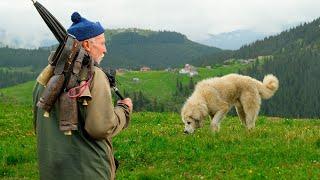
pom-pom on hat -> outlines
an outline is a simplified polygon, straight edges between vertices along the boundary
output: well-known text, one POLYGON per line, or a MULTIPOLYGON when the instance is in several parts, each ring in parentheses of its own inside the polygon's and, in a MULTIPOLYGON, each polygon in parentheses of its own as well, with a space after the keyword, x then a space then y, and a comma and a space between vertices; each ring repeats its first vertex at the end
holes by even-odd
POLYGON ((71 19, 73 23, 67 31, 70 34, 74 36, 75 36, 78 41, 81 41, 95 37, 103 33, 104 33, 104 29, 100 24, 99 22, 92 22, 82 17, 81 16, 78 12, 74 12, 71 17, 71 19))

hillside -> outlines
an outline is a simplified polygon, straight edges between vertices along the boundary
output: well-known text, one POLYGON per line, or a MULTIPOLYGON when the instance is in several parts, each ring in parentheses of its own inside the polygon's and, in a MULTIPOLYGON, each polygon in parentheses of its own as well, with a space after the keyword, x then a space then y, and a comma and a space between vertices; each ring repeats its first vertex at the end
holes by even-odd
POLYGON ((262 67, 258 68, 254 67, 242 72, 254 77, 263 78, 263 76, 270 73, 274 74, 279 78, 280 84, 280 89, 271 100, 263 104, 261 113, 273 116, 314 118, 320 117, 320 110, 319 112, 320 104, 320 83, 318 79, 320 76, 320 64, 319 62, 320 56, 317 48, 303 49, 305 48, 296 47, 285 53, 275 54, 273 60, 265 63, 262 67))
POLYGON ((0 67, 0 88, 1 88, 14 85, 28 81, 35 78, 37 74, 36 71, 35 73, 31 67, 0 67))
MULTIPOLYGON (((122 93, 124 95, 132 98, 135 104, 135 111, 156 111, 161 112, 165 111, 174 112, 172 111, 178 112, 185 100, 191 93, 193 90, 193 86, 200 80, 211 77, 224 75, 230 73, 235 73, 252 65, 245 65, 236 63, 231 65, 225 66, 215 67, 211 69, 203 68, 196 68, 199 74, 191 79, 188 75, 178 74, 179 68, 171 71, 151 71, 147 72, 131 71, 121 73, 117 75, 118 87, 122 93), (138 78, 138 81, 133 80, 138 78)), ((0 89, 0 95, 14 97, 13 99, 18 102, 31 104, 31 94, 34 83, 34 80, 26 83, 21 84, 11 87, 0 89)))
MULTIPOLYGON (((171 98, 172 93, 176 91, 176 85, 177 79, 181 81, 185 85, 189 83, 190 78, 189 76, 180 74, 174 70, 174 72, 158 71, 142 72, 134 71, 132 72, 128 72, 123 75, 119 74, 117 78, 119 82, 119 86, 122 90, 131 91, 142 91, 146 93, 149 97, 153 98, 158 97, 163 100, 166 101, 171 98), (133 78, 139 78, 138 82, 133 81, 133 78)), ((224 67, 219 67, 211 69, 202 68, 198 68, 199 75, 192 78, 195 83, 200 80, 211 77, 224 75, 225 74, 238 72, 239 69, 247 67, 239 64, 234 64, 236 65, 232 65, 224 67)))
POLYGON ((313 118, 320 117, 320 103, 319 99, 320 95, 320 81, 318 81, 320 65, 319 61, 320 57, 320 30, 319 26, 320 22, 320 17, 312 22, 303 24, 283 32, 278 35, 272 36, 243 47, 236 51, 223 52, 213 55, 203 57, 194 62, 203 65, 215 63, 221 63, 225 60, 232 58, 239 59, 249 59, 261 56, 271 55, 273 59, 263 64, 256 63, 252 68, 242 72, 242 73, 261 79, 265 75, 271 73, 277 76, 280 81, 280 88, 273 98, 263 104, 261 113, 266 115, 292 117, 308 117, 313 118))
POLYGON ((262 68, 255 68, 249 69, 246 73, 255 77, 261 77, 265 74, 270 73, 277 75, 280 81, 280 88, 276 96, 269 101, 268 104, 264 104, 262 113, 270 115, 274 115, 290 117, 304 117, 315 118, 320 117, 320 90, 320 81, 318 81, 320 65, 319 61, 320 59, 320 41, 319 30, 320 19, 313 20, 313 22, 299 26, 288 31, 281 33, 278 37, 274 37, 262 42, 252 45, 252 49, 249 48, 239 51, 239 55, 245 56, 246 53, 255 51, 255 49, 262 52, 269 53, 270 49, 275 48, 275 52, 273 54, 273 60, 263 65, 262 68))
POLYGON ((0 89, 0 100, 2 100, 2 102, 10 101, 11 102, 28 106, 32 107, 32 93, 35 82, 36 81, 30 81, 14 86, 0 89))
POLYGON ((108 50, 109 52, 105 60, 102 64, 112 67, 132 68, 135 69, 139 68, 143 65, 158 69, 161 68, 163 69, 169 67, 177 67, 190 62, 192 60, 204 55, 215 53, 221 51, 220 49, 206 46, 188 40, 186 36, 180 33, 164 31, 157 32, 151 31, 139 31, 125 31, 111 34, 108 42, 108 50))
POLYGON ((193 61, 196 65, 203 65, 215 63, 219 58, 220 62, 221 62, 230 58, 243 59, 254 58, 260 56, 264 56, 279 53, 290 50, 294 47, 301 46, 299 47, 306 46, 310 46, 320 41, 320 35, 319 37, 320 30, 319 26, 320 22, 320 18, 319 18, 309 23, 305 23, 290 29, 284 31, 279 34, 270 36, 265 38, 261 40, 256 41, 247 45, 242 46, 239 50, 222 52, 215 54, 205 56, 193 61))
MULTIPOLYGON (((107 66, 113 68, 119 68, 138 69, 144 66, 148 66, 154 69, 164 69, 168 67, 178 67, 204 55, 210 54, 222 51, 220 49, 203 45, 190 41, 186 36, 176 32, 143 30, 139 29, 119 29, 115 30, 107 30, 106 33, 108 53, 102 62, 102 66, 107 66)), ((47 59, 50 49, 55 49, 55 46, 36 49, 15 49, 0 46, 0 77, 0 87, 4 87, 33 79, 35 77, 29 75, 39 72, 48 63, 47 59), (20 69, 27 66, 31 69, 26 70, 24 76, 11 70, 10 73, 4 72, 1 68, 16 68, 20 69), (14 77, 16 75, 19 77, 14 77)))
MULTIPOLYGON (((159 68, 176 67, 189 62, 193 59, 208 54, 210 54, 221 51, 220 49, 199 44, 189 40, 185 35, 176 32, 140 30, 132 29, 126 30, 110 30, 110 32, 106 31, 108 51, 108 54, 103 62, 103 66, 107 64, 112 67, 140 68, 142 66, 150 66, 153 68, 159 68)), ((49 49, 54 49, 54 47, 34 49, 14 49, 6 47, 0 47, 0 54, 1 59, 0 63, 0 67, 19 67, 30 66, 36 69, 43 67, 47 64, 46 60, 49 54, 49 49)))

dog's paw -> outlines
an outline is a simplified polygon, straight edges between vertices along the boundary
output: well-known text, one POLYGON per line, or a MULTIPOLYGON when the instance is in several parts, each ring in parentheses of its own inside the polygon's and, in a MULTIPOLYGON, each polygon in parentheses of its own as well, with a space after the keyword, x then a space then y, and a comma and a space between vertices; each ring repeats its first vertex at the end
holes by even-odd
POLYGON ((219 132, 220 128, 220 126, 216 124, 211 124, 211 130, 214 132, 219 132))
POLYGON ((247 122, 246 127, 248 131, 252 131, 255 127, 255 123, 248 123, 247 122))

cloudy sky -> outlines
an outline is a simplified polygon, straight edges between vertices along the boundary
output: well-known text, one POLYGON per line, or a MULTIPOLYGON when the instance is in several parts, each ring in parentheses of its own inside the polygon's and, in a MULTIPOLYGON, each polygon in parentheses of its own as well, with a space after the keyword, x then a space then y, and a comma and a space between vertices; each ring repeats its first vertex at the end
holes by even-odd
MULTIPOLYGON (((208 34, 215 34, 243 29, 253 30, 258 32, 271 33, 279 32, 290 25, 295 25, 302 22, 308 22, 320 16, 320 0, 38 0, 67 28, 71 23, 70 16, 72 12, 77 11, 86 18, 93 21, 100 21, 105 28, 121 28, 134 27, 155 30, 168 30, 180 32, 187 35, 190 39, 195 40, 205 39, 208 34)), ((31 0, 0 0, 0 33, 30 40, 36 40, 38 36, 53 37, 33 6, 31 0)))

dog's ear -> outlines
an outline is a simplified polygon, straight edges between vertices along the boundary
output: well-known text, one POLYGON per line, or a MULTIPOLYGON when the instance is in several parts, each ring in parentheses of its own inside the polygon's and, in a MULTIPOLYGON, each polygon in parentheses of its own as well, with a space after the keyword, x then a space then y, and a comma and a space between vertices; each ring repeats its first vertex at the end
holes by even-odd
POLYGON ((199 110, 200 108, 200 111, 202 118, 207 116, 208 114, 208 108, 206 104, 204 103, 202 103, 198 106, 200 106, 199 110))
POLYGON ((202 127, 201 126, 201 124, 200 120, 196 119, 193 121, 195 122, 195 126, 198 128, 202 127))

